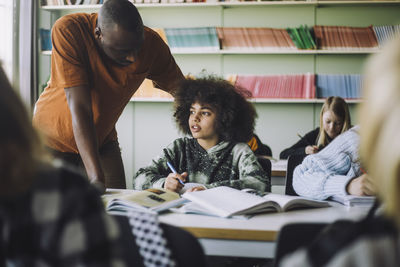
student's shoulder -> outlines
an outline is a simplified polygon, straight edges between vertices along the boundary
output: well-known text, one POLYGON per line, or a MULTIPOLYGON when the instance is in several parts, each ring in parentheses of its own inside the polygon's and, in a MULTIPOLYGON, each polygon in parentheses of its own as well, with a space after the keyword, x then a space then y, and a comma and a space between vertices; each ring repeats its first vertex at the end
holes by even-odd
POLYGON ((351 145, 356 146, 358 146, 360 138, 359 127, 360 126, 355 126, 350 129, 344 132, 335 138, 331 143, 335 144, 337 146, 338 144, 342 144, 345 146, 351 145))
POLYGON ((172 149, 182 149, 189 146, 195 146, 197 142, 196 139, 195 139, 191 137, 181 137, 183 138, 178 138, 174 140, 174 141, 169 144, 167 148, 172 149))
POLYGON ((254 154, 254 153, 251 149, 247 143, 241 142, 237 142, 239 143, 231 144, 232 150, 233 153, 238 154, 254 154))

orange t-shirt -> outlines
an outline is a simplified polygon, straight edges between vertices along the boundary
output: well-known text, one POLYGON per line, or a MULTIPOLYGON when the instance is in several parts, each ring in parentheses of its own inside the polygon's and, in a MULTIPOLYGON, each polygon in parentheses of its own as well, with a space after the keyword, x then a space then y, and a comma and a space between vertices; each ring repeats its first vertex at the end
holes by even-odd
POLYGON ((184 77, 171 54, 167 44, 152 30, 145 26, 144 33, 144 42, 135 62, 127 66, 120 66, 104 55, 96 43, 94 31, 97 23, 97 14, 76 13, 64 16, 57 20, 52 29, 52 41, 53 47, 51 59, 51 77, 48 85, 40 96, 36 104, 33 120, 33 125, 45 135, 47 146, 62 152, 78 153, 73 133, 71 116, 65 95, 64 88, 79 86, 85 86, 91 91, 93 117, 99 145, 117 139, 115 125, 123 110, 145 78, 151 79, 157 87, 168 92, 174 91, 177 85, 184 77))

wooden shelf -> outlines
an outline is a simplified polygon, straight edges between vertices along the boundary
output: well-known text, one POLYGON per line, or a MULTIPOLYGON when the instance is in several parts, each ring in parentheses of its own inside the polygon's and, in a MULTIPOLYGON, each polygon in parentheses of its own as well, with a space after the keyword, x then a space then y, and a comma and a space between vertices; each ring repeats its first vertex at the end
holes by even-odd
MULTIPOLYGON (((244 2, 234 1, 232 2, 204 2, 182 3, 149 3, 143 4, 139 3, 135 3, 135 5, 138 9, 143 8, 149 8, 172 7, 218 7, 250 6, 271 5, 316 5, 317 1, 251 1, 253 2, 248 1, 244 2)), ((98 9, 102 6, 99 4, 95 5, 76 5, 42 6, 43 9, 48 10, 62 10, 85 9, 98 9)))
MULTIPOLYGON (((143 8, 177 7, 210 7, 214 6, 219 7, 225 7, 248 6, 288 6, 309 5, 313 5, 317 6, 324 5, 372 5, 379 4, 377 5, 390 4, 399 4, 400 0, 390 0, 382 1, 378 0, 372 1, 348 1, 344 0, 340 1, 331 1, 311 0, 309 1, 248 1, 240 2, 242 1, 222 2, 205 2, 183 3, 149 3, 143 4, 139 3, 135 3, 135 5, 138 9, 143 8)), ((101 4, 94 5, 54 5, 42 6, 42 9, 47 10, 73 10, 77 9, 84 10, 88 10, 99 9, 101 6, 101 4)))
MULTIPOLYGON (((286 98, 288 99, 270 98, 252 98, 254 99, 249 99, 250 102, 255 103, 274 103, 283 104, 288 103, 303 104, 307 104, 324 103, 326 99, 292 99, 286 98)), ((134 97, 129 101, 134 102, 173 102, 173 98, 158 98, 154 97, 154 98, 150 97, 144 98, 140 97, 134 97)), ((347 104, 357 104, 362 102, 362 100, 360 99, 346 99, 347 104)))
MULTIPOLYGON (((195 50, 189 51, 190 50, 184 51, 175 51, 171 50, 171 53, 175 55, 202 55, 207 54, 226 55, 230 55, 235 54, 239 55, 244 54, 242 55, 249 54, 308 54, 368 54, 377 53, 381 50, 372 48, 371 49, 349 50, 331 49, 333 50, 299 50, 295 49, 291 50, 287 49, 274 49, 252 50, 230 50, 208 51, 195 50)), ((41 51, 41 55, 51 55, 51 51, 41 51)))
MULTIPOLYGON (((324 103, 325 101, 325 99, 301 99, 279 98, 254 98, 249 100, 249 101, 255 103, 280 103, 278 104, 287 103, 294 103, 298 104, 305 103, 303 104, 324 103)), ((360 103, 363 101, 360 99, 345 99, 347 103, 351 103, 353 104, 360 103)))

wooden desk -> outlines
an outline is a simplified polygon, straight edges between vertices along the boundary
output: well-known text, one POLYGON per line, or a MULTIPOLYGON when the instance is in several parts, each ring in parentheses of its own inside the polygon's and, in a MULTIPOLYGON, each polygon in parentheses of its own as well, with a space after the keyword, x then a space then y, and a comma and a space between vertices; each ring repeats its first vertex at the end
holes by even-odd
POLYGON ((273 193, 275 193, 284 194, 285 190, 286 179, 287 161, 288 160, 272 160, 271 158, 271 189, 273 193))
POLYGON ((336 205, 335 207, 312 209, 282 213, 275 213, 259 215, 249 219, 227 219, 201 215, 169 213, 160 215, 159 218, 161 222, 184 228, 198 238, 204 249, 206 255, 233 256, 244 257, 267 258, 273 258, 275 251, 275 241, 282 226, 288 223, 297 222, 332 222, 338 219, 351 219, 355 220, 364 216, 367 212, 369 208, 361 207, 348 207, 336 205))
POLYGON ((274 161, 276 160, 271 160, 271 176, 280 177, 286 177, 287 164, 287 160, 280 160, 274 161))

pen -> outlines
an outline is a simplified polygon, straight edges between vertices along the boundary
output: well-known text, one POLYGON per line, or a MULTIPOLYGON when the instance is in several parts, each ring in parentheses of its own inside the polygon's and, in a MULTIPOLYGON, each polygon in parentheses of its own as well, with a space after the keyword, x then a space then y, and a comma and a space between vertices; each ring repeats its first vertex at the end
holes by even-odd
POLYGON ((305 141, 308 145, 313 146, 307 141, 309 140, 304 139, 303 136, 298 133, 297 132, 297 136, 301 139, 305 141))
MULTIPOLYGON (((167 161, 167 164, 169 168, 173 173, 177 173, 177 172, 171 163, 167 161)), ((184 185, 184 182, 181 180, 177 178, 178 182, 183 185, 184 185)))
MULTIPOLYGON (((303 137, 303 136, 298 133, 297 132, 297 136, 301 139, 305 141, 309 146, 316 147, 316 145, 314 145, 309 142, 308 141, 308 140, 303 137)), ((323 148, 322 147, 324 146, 320 145, 316 148, 319 150, 323 148)))

